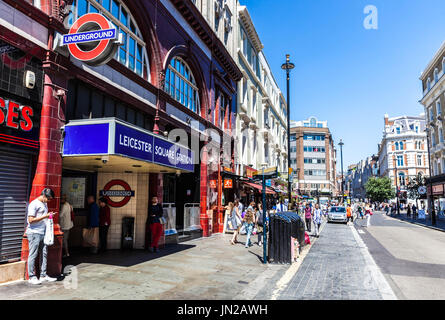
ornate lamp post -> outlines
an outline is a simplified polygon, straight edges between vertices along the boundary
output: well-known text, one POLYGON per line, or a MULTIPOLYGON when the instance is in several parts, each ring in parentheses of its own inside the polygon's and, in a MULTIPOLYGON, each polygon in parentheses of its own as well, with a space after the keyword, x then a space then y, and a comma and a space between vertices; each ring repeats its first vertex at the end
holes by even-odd
POLYGON ((285 63, 280 67, 284 70, 286 70, 287 84, 287 134, 288 146, 287 150, 288 162, 288 195, 289 203, 290 205, 292 201, 291 190, 290 171, 291 166, 290 153, 290 91, 289 87, 290 85, 290 70, 294 69, 295 65, 294 64, 290 62, 290 55, 286 53, 286 63, 285 63))

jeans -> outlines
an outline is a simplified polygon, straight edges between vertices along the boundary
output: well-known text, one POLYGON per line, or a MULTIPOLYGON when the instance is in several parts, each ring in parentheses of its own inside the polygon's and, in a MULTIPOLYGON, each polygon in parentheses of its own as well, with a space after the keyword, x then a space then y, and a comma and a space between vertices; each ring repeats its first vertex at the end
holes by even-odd
POLYGON ((46 277, 47 265, 48 246, 44 244, 44 234, 28 233, 27 236, 29 245, 28 268, 28 272, 29 278, 36 277, 35 270, 35 265, 36 259, 39 253, 42 252, 40 259, 40 278, 46 277))
POLYGON ((99 229, 100 248, 99 250, 101 251, 105 251, 107 248, 107 237, 109 226, 100 226, 99 229))
POLYGON ((251 241, 250 239, 253 229, 253 224, 249 223, 250 224, 246 223, 245 224, 245 228, 247 233, 247 237, 245 245, 245 247, 247 247, 251 245, 251 241))
POLYGON ((307 218, 305 219, 306 223, 306 228, 308 232, 311 232, 311 218, 307 218))
POLYGON ((158 248, 158 244, 159 240, 162 235, 162 225, 159 223, 153 223, 149 225, 149 226, 151 233, 151 243, 150 247, 153 248, 158 248))

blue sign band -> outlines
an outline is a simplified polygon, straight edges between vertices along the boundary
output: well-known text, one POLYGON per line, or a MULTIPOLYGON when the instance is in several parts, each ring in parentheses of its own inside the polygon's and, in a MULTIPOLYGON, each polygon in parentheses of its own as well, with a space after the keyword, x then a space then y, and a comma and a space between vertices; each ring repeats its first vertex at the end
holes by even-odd
POLYGON ((67 45, 70 44, 87 42, 98 41, 110 39, 115 39, 116 37, 116 29, 112 28, 112 29, 99 30, 81 33, 69 34, 63 35, 63 45, 67 45))

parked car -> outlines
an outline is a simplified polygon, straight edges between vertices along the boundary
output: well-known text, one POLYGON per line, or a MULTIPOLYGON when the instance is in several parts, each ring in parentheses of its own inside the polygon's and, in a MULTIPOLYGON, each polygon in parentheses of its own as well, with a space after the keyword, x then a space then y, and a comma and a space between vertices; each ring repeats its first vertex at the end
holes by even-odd
POLYGON ((347 224, 348 220, 347 217, 346 208, 342 206, 335 206, 331 207, 329 212, 328 213, 328 223, 333 222, 341 222, 347 224))

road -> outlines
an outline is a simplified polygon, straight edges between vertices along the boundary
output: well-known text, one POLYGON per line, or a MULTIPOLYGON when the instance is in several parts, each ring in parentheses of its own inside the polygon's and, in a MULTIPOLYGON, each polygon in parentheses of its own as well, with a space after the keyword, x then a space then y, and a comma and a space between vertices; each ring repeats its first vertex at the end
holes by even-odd
POLYGON ((235 246, 229 244, 230 235, 222 235, 195 240, 165 249, 160 255, 141 252, 122 253, 118 251, 96 256, 81 256, 69 263, 77 267, 76 286, 71 286, 64 281, 35 287, 23 282, 0 287, 0 299, 102 299, 147 299, 151 300, 166 299, 192 299, 279 300, 342 300, 445 299, 445 233, 394 219, 377 212, 372 217, 370 227, 363 227, 365 220, 355 220, 354 224, 323 224, 320 235, 305 251, 299 262, 289 265, 261 264, 262 248, 255 245, 247 250, 241 242, 235 246))
POLYGON ((357 219, 355 225, 375 261, 384 275, 398 299, 445 299, 445 252, 444 248, 445 238, 445 233, 405 222, 387 216, 383 213, 377 212, 372 218, 370 228, 360 227, 365 222, 357 219))

